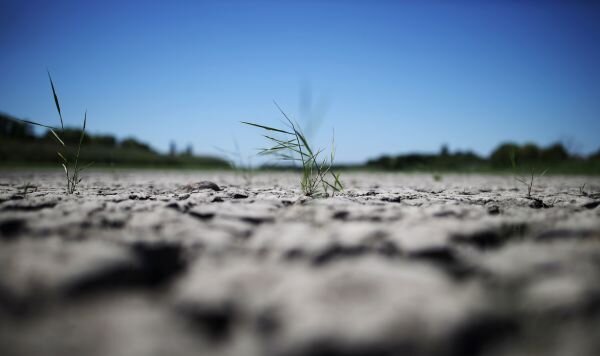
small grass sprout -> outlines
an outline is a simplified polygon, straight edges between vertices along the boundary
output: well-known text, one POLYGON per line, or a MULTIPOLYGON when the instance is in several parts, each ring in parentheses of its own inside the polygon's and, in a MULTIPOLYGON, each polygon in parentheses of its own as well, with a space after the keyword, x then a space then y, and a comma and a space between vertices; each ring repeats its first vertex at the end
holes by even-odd
POLYGON ((302 170, 301 187, 302 191, 306 196, 317 197, 324 197, 333 196, 344 189, 340 179, 340 173, 333 172, 332 168, 335 158, 335 143, 332 138, 332 146, 329 155, 324 154, 324 149, 314 150, 311 146, 297 123, 290 119, 286 113, 285 113, 276 102, 274 103, 285 119, 286 128, 282 129, 271 127, 249 122, 241 122, 244 124, 256 127, 268 132, 264 136, 273 146, 259 150, 259 155, 272 155, 283 161, 288 161, 294 164, 300 163, 302 170))
POLYGON ((78 144, 76 148, 67 145, 61 137, 61 135, 65 130, 60 103, 56 91, 52 78, 48 71, 48 74, 55 104, 60 119, 61 129, 27 120, 22 120, 23 122, 48 129, 59 145, 59 149, 56 152, 61 161, 61 165, 64 170, 66 178, 66 189, 68 194, 76 193, 77 187, 82 180, 80 173, 93 164, 93 162, 84 166, 80 166, 79 157, 80 159, 81 147, 85 134, 87 119, 87 110, 85 113, 81 132, 78 144))
POLYGON ((534 183, 536 178, 541 178, 547 173, 548 169, 546 169, 540 173, 537 174, 534 166, 531 166, 530 171, 527 175, 522 175, 517 173, 517 167, 515 155, 514 150, 510 155, 511 163, 513 168, 515 172, 515 180, 520 183, 526 186, 527 190, 527 199, 534 199, 531 194, 533 189, 534 183))

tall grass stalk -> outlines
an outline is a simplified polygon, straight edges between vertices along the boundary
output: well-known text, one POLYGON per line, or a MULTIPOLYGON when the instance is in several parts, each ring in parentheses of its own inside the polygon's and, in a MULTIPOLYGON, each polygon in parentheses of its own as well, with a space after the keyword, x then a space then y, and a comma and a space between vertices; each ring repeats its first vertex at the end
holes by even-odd
POLYGON ((65 129, 61 108, 57 93, 50 73, 48 72, 49 79, 55 104, 60 120, 60 129, 46 125, 27 120, 22 120, 23 122, 48 129, 58 143, 59 147, 56 153, 61 161, 61 165, 64 169, 66 181, 66 189, 68 194, 76 193, 77 187, 82 180, 80 173, 93 164, 94 163, 90 163, 85 166, 80 166, 79 157, 80 159, 81 147, 85 134, 87 119, 87 110, 85 113, 80 138, 76 149, 74 149, 65 143, 61 136, 65 129))
POLYGON ((277 103, 274 103, 286 120, 286 129, 281 129, 249 122, 243 122, 241 123, 259 128, 267 132, 264 136, 273 145, 259 151, 259 155, 272 155, 281 160, 300 164, 302 169, 301 188, 303 193, 308 196, 317 197, 323 197, 332 196, 343 190, 343 186, 340 180, 340 173, 333 172, 332 168, 335 158, 335 142, 332 138, 332 146, 329 155, 324 154, 324 149, 314 150, 311 146, 297 123, 290 119, 277 103))

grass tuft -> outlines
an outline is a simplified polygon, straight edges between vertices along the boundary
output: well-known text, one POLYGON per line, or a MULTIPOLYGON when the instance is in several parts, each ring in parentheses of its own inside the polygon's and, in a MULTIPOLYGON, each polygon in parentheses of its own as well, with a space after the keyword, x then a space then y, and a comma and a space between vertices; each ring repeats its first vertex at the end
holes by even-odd
POLYGON ((275 101, 276 106, 285 118, 288 127, 284 129, 277 128, 249 122, 241 122, 244 124, 259 128, 269 132, 275 133, 275 135, 263 135, 272 145, 259 151, 259 155, 271 155, 281 160, 301 165, 302 169, 301 188, 303 193, 308 196, 315 197, 323 197, 332 196, 343 190, 343 186, 340 180, 340 173, 333 172, 332 168, 335 158, 335 143, 333 138, 330 154, 328 156, 324 155, 324 149, 314 150, 311 146, 297 123, 290 119, 275 101))
POLYGON ((66 177, 66 189, 68 194, 76 193, 77 187, 82 180, 81 175, 80 177, 81 172, 88 168, 94 162, 82 167, 79 164, 79 159, 87 123, 87 110, 85 113, 81 133, 78 144, 75 151, 65 143, 58 131, 62 134, 65 130, 64 126, 64 122, 58 97, 50 72, 48 70, 48 75, 57 111, 59 115, 61 125, 60 129, 55 128, 50 126, 27 120, 20 120, 26 123, 46 128, 51 132, 59 145, 59 149, 56 152, 59 158, 66 177))
POLYGON ((532 164, 530 171, 527 175, 522 175, 517 172, 517 165, 514 151, 512 151, 510 155, 511 162, 513 169, 515 172, 515 180, 520 183, 526 186, 527 190, 527 198, 532 199, 532 195, 531 194, 533 189, 534 183, 536 178, 541 178, 547 173, 548 169, 546 169, 540 173, 536 173, 535 167, 532 164))

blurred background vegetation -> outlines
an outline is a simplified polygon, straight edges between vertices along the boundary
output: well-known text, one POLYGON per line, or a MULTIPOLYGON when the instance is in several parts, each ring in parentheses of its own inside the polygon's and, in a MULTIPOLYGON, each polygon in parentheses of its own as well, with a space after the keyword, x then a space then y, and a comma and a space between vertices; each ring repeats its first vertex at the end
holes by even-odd
MULTIPOLYGON (((94 167, 128 167, 169 168, 230 168, 230 163, 218 157, 199 155, 194 155, 191 145, 181 152, 177 152, 173 143, 169 154, 160 154, 149 145, 134 138, 127 138, 120 140, 111 135, 92 135, 85 133, 80 156, 81 163, 94 162, 94 167)), ((6 114, 0 113, 0 165, 10 167, 55 165, 59 160, 57 153, 57 142, 48 129, 42 135, 36 134, 32 126, 6 114)), ((60 134, 62 140, 74 150, 81 134, 81 129, 66 128, 60 134)))
POLYGON ((407 154, 392 156, 386 155, 367 161, 366 166, 370 168, 390 170, 427 171, 485 172, 514 172, 510 155, 514 154, 518 173, 527 173, 534 170, 538 173, 548 168, 548 174, 600 174, 600 150, 588 156, 583 156, 571 153, 560 143, 555 143, 546 147, 540 147, 531 143, 521 145, 514 143, 502 143, 486 158, 469 151, 461 151, 451 152, 444 145, 438 154, 407 154))
MULTIPOLYGON (((369 160, 365 164, 353 165, 337 165, 341 169, 353 169, 395 171, 410 171, 480 173, 514 172, 510 155, 515 154, 517 166, 520 173, 526 173, 533 169, 539 172, 548 168, 548 174, 600 174, 600 150, 588 156, 577 155, 571 152, 561 143, 556 143, 546 147, 539 147, 532 143, 521 145, 513 143, 501 143, 487 158, 470 151, 451 151, 445 146, 436 154, 416 153, 393 155, 385 155, 369 160)), ((111 135, 92 135, 85 133, 81 154, 81 162, 93 162, 96 167, 129 168, 133 167, 164 168, 216 168, 225 169, 232 168, 230 160, 212 156, 194 154, 191 145, 182 151, 177 151, 173 142, 169 153, 159 153, 149 145, 134 138, 127 138, 120 140, 111 135)), ((0 113, 0 166, 10 167, 55 165, 58 161, 56 141, 48 130, 41 134, 36 134, 32 126, 6 114, 0 113)), ((66 143, 77 143, 81 134, 81 129, 65 128, 61 136, 66 143)), ((293 167, 267 165, 259 167, 265 169, 289 169, 293 167)))

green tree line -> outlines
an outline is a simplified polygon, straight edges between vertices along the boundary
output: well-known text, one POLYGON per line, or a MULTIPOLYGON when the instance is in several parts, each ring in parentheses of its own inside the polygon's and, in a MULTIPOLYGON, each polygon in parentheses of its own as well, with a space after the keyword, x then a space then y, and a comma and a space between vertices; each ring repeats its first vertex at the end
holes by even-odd
POLYGON ((600 150, 588 156, 582 156, 570 153, 561 143, 555 143, 545 147, 540 147, 532 143, 520 145, 515 143, 503 143, 493 150, 489 157, 484 157, 469 151, 458 151, 452 153, 444 146, 438 154, 425 154, 415 153, 395 155, 384 155, 368 161, 366 165, 371 168, 389 170, 463 171, 509 171, 514 170, 510 156, 514 156, 518 168, 524 170, 533 168, 544 169, 548 168, 550 173, 567 173, 600 174, 600 150))
MULTIPOLYGON (((161 154, 155 150, 148 144, 131 137, 120 140, 111 135, 100 135, 90 134, 85 132, 82 144, 81 159, 99 166, 127 166, 172 167, 225 168, 229 168, 229 164, 224 160, 217 157, 192 155, 190 149, 182 153, 161 154)), ((35 133, 33 126, 6 114, 0 113, 0 164, 11 165, 55 164, 58 158, 56 151, 56 141, 50 131, 46 130, 40 134, 35 133)), ((75 143, 80 141, 81 129, 66 128, 61 133, 61 138, 68 143, 75 143)))

